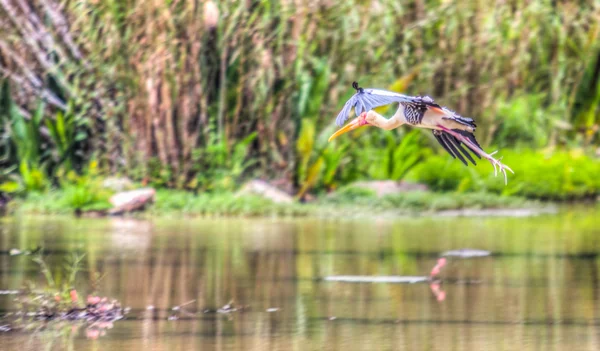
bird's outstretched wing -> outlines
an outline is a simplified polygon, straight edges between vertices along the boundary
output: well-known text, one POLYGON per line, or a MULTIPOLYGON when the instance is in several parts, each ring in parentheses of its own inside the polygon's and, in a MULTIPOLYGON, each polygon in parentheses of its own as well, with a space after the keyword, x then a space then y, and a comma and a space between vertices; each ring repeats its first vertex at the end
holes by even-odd
POLYGON ((341 111, 336 118, 336 124, 341 127, 347 119, 353 106, 357 117, 364 111, 368 111, 374 108, 397 102, 412 102, 421 97, 414 97, 401 94, 390 91, 380 89, 364 88, 360 88, 356 82, 354 81, 353 86, 357 91, 345 104, 341 111))

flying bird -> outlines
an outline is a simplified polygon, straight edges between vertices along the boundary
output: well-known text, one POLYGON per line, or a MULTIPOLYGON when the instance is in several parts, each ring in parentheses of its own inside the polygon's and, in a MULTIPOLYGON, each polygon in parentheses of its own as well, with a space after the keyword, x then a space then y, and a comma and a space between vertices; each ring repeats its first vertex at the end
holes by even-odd
POLYGON ((463 117, 448 108, 438 105, 430 96, 409 96, 385 90, 359 87, 355 81, 352 85, 356 92, 346 103, 336 119, 336 124, 343 127, 334 133, 329 139, 330 141, 342 134, 363 126, 374 126, 382 129, 389 130, 397 128, 404 124, 408 124, 414 127, 431 129, 434 136, 441 145, 453 158, 457 158, 467 166, 467 160, 476 165, 475 161, 469 152, 479 159, 484 158, 493 164, 495 177, 499 171, 503 173, 506 185, 507 183, 507 170, 514 174, 512 169, 500 162, 501 158, 497 159, 492 156, 498 151, 489 154, 484 151, 477 141, 474 135, 476 124, 472 118, 463 117), (393 103, 399 103, 397 112, 389 120, 371 109, 393 103), (343 126, 348 117, 353 107, 357 117, 348 124, 343 126))

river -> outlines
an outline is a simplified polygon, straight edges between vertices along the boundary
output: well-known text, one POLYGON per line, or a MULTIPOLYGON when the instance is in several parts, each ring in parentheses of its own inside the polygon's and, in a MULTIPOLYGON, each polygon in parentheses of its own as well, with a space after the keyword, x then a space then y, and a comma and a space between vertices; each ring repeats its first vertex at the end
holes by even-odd
MULTIPOLYGON (((193 219, 187 218, 146 220, 117 218, 93 219, 34 216, 0 218, 0 291, 17 290, 32 282, 42 288, 46 281, 29 255, 10 256, 11 249, 23 250, 43 246, 46 262, 58 273, 74 253, 86 255, 75 285, 81 294, 96 288, 99 295, 114 298, 131 309, 124 320, 115 321, 110 328, 91 332, 89 328, 43 328, 39 330, 0 332, 1 350, 29 350, 73 348, 77 350, 185 350, 194 349, 229 350, 393 350, 397 349, 456 350, 596 350, 600 348, 599 262, 600 244, 600 209, 580 206, 560 209, 559 213, 528 217, 456 217, 382 218, 357 217, 324 219, 193 219), (449 258, 436 283, 395 284, 391 283, 354 283, 324 280, 328 277, 342 275, 379 276, 427 276, 443 251, 466 248, 488 250, 492 256, 464 259, 449 258)), ((0 314, 16 312, 12 294, 0 295, 0 314)))

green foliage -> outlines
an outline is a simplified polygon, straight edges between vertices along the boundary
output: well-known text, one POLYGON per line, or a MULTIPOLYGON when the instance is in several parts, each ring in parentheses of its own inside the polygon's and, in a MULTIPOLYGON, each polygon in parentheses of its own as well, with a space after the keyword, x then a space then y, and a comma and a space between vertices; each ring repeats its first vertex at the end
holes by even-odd
POLYGON ((376 157, 374 161, 372 157, 364 158, 365 164, 361 166, 368 170, 368 173, 371 179, 381 179, 402 180, 407 173, 420 162, 423 157, 423 147, 420 142, 421 131, 417 130, 412 130, 404 135, 399 143, 392 133, 385 133, 385 147, 377 150, 371 150, 371 153, 363 152, 367 155, 376 157))
POLYGON ((62 182, 61 186, 63 191, 61 200, 67 208, 76 211, 87 211, 94 210, 99 211, 109 209, 111 205, 108 200, 112 193, 103 187, 101 178, 98 177, 97 164, 93 161, 82 176, 72 172, 66 175, 66 180, 62 182))
POLYGON ((65 263, 64 270, 57 270, 56 272, 52 272, 51 268, 43 258, 43 250, 41 250, 31 259, 40 266, 40 272, 44 275, 47 284, 47 288, 51 289, 55 289, 57 294, 61 295, 63 301, 71 303, 70 292, 74 287, 77 274, 81 269, 81 266, 84 255, 73 253, 71 258, 65 263))
POLYGON ((337 174, 340 169, 348 148, 349 146, 348 142, 345 146, 337 147, 329 147, 324 150, 322 155, 323 163, 324 167, 323 172, 322 182, 324 187, 328 189, 335 189, 338 183, 337 174))
POLYGON ((74 184, 70 184, 63 187, 63 200, 68 207, 76 211, 101 211, 106 210, 112 207, 108 200, 109 196, 107 192, 89 184, 87 184, 81 181, 78 181, 74 184))
POLYGON ((556 119, 555 114, 545 110, 543 103, 544 94, 530 94, 517 96, 508 101, 499 101, 499 106, 497 114, 499 120, 498 129, 494 135, 494 141, 499 147, 514 146, 520 144, 523 146, 536 147, 542 147, 548 144, 548 139, 554 130, 555 126, 554 119, 556 119))
MULTIPOLYGON (((157 187, 169 187, 173 186, 172 182, 173 174, 171 167, 167 165, 162 164, 157 157, 152 157, 154 158, 149 159, 146 165, 145 169, 139 170, 139 178, 142 179, 147 178, 152 186, 157 187)), ((134 176, 137 174, 132 172, 134 176)))
MULTIPOLYGON (((600 124, 600 48, 596 48, 594 55, 588 56, 591 58, 596 57, 587 61, 587 66, 582 74, 576 87, 572 92, 569 103, 571 119, 572 123, 576 126, 576 131, 583 132, 585 142, 588 143, 594 140, 598 141, 598 128, 600 124)), ((591 32, 587 46, 592 48, 598 44, 593 42, 598 40, 598 24, 596 24, 596 32, 591 32)))
POLYGON ((296 149, 298 157, 297 175, 299 179, 306 180, 309 169, 309 161, 314 152, 315 136, 315 125, 314 121, 308 118, 304 118, 302 121, 299 135, 296 144, 296 149))
POLYGON ((82 130, 78 130, 78 122, 72 109, 72 104, 69 105, 70 109, 65 112, 59 111, 56 114, 54 119, 48 118, 45 119, 45 124, 48 129, 54 147, 53 149, 56 153, 56 166, 62 165, 62 169, 67 171, 72 170, 77 161, 76 153, 77 151, 75 147, 77 143, 87 138, 86 133, 82 130))
POLYGON ((43 103, 39 103, 37 110, 30 120, 26 120, 25 118, 18 110, 14 104, 11 104, 10 111, 9 109, 11 124, 11 137, 16 153, 17 158, 21 163, 25 163, 29 166, 41 164, 41 158, 40 149, 41 143, 40 126, 43 115, 43 103))
POLYGON ((27 194, 25 198, 18 198, 14 200, 15 203, 14 210, 25 213, 40 214, 73 214, 73 209, 69 207, 64 199, 63 192, 58 190, 52 190, 42 193, 32 192, 27 194))
MULTIPOLYGON (((315 185, 321 173, 324 160, 322 154, 326 146, 316 140, 315 124, 314 120, 307 118, 303 118, 299 135, 296 145, 296 150, 299 158, 296 172, 300 188, 297 195, 301 197, 311 188, 315 185)), ((328 171, 330 173, 335 173, 335 169, 336 157, 328 158, 331 164, 328 171)))
POLYGON ((20 185, 17 181, 7 180, 1 183, 0 184, 0 193, 5 193, 12 194, 17 193, 21 190, 21 186, 20 185))
POLYGON ((345 204, 357 204, 366 203, 368 204, 375 201, 377 197, 375 190, 357 187, 349 185, 350 186, 345 186, 336 191, 322 200, 323 203, 332 204, 336 204, 340 205, 345 204))
POLYGON ((323 206, 349 207, 364 208, 367 213, 374 213, 386 211, 395 211, 412 212, 473 209, 515 208, 525 206, 535 206, 535 204, 518 197, 506 196, 499 196, 495 194, 482 192, 472 193, 436 193, 417 191, 392 194, 378 198, 373 190, 350 186, 346 186, 333 194, 322 199, 317 202, 323 206))
POLYGON ((45 115, 46 103, 39 101, 37 107, 31 118, 27 118, 23 115, 10 95, 9 85, 5 80, 1 86, 0 123, 7 133, 3 145, 5 152, 5 156, 0 164, 4 163, 13 166, 4 171, 3 176, 0 180, 4 180, 0 185, 0 191, 14 193, 42 192, 48 189, 55 177, 72 170, 77 159, 76 143, 84 139, 86 135, 81 131, 77 131, 75 119, 71 107, 64 113, 59 111, 53 119, 45 115), (44 137, 43 131, 45 127, 48 133, 48 138, 44 137))
POLYGON ((156 194, 156 200, 151 210, 153 214, 158 215, 176 212, 193 215, 226 216, 238 215, 243 216, 266 215, 300 215, 307 214, 310 209, 304 208, 297 204, 290 204, 282 205, 276 204, 269 200, 255 196, 241 195, 237 195, 230 193, 203 194, 195 195, 189 192, 173 190, 159 190, 156 194))
POLYGON ((581 150, 565 151, 534 151, 525 149, 520 151, 501 150, 500 154, 504 157, 503 161, 511 167, 515 173, 508 176, 508 185, 505 186, 502 177, 494 177, 491 165, 485 163, 474 167, 467 167, 445 155, 432 156, 425 160, 414 172, 413 179, 427 184, 432 190, 441 191, 477 192, 484 191, 507 195, 517 195, 534 199, 557 200, 569 200, 591 198, 600 194, 600 180, 597 176, 600 171, 600 161, 586 156, 581 150))
POLYGON ((326 58, 311 57, 306 63, 301 60, 297 61, 296 70, 296 80, 298 83, 297 100, 295 104, 298 116, 307 117, 315 119, 324 106, 324 103, 329 85, 331 73, 330 64, 326 58))
POLYGON ((5 181, 0 185, 1 191, 12 193, 44 191, 50 184, 42 162, 42 154, 40 128, 41 121, 43 117, 44 104, 40 102, 34 114, 30 119, 26 119, 17 107, 10 95, 9 85, 4 80, 0 94, 1 98, 0 122, 7 133, 7 137, 3 146, 5 150, 4 164, 14 164, 4 175, 5 181), (11 174, 11 171, 18 171, 18 174, 11 174))
POLYGON ((29 163, 25 161, 21 161, 19 168, 19 172, 18 183, 16 183, 20 185, 15 192, 19 191, 28 192, 41 192, 46 190, 49 186, 50 182, 45 173, 43 169, 39 169, 37 165, 29 165, 29 163))
POLYGON ((299 131, 296 143, 296 151, 298 160, 295 172, 299 188, 298 197, 301 197, 312 188, 319 185, 331 188, 335 186, 335 176, 343 156, 343 150, 333 150, 327 142, 327 133, 329 128, 317 132, 319 116, 323 109, 331 74, 330 62, 323 58, 311 58, 306 62, 301 59, 297 61, 296 70, 296 79, 298 83, 295 105, 296 109, 296 115, 300 117, 299 131))
POLYGON ((103 211, 112 207, 108 200, 112 194, 111 190, 105 189, 102 185, 102 179, 98 176, 95 162, 92 162, 88 170, 85 171, 83 175, 78 175, 73 172, 68 173, 61 182, 61 190, 53 189, 44 193, 36 192, 28 192, 24 200, 17 200, 20 202, 18 206, 22 211, 33 213, 57 213, 66 214, 75 212, 96 211, 103 211))
POLYGON ((498 196, 492 193, 481 192, 471 193, 457 193, 435 194, 420 192, 411 192, 403 194, 386 196, 382 206, 390 208, 409 208, 419 210, 437 211, 463 209, 497 209, 508 208, 531 207, 536 205, 520 197, 498 196))
POLYGON ((432 155, 424 160, 415 170, 415 174, 414 179, 425 184, 431 189, 437 191, 450 191, 457 190, 459 186, 468 175, 469 170, 463 169, 464 165, 453 159, 447 155, 436 156, 436 155, 432 155))
POLYGON ((192 158, 196 175, 195 179, 188 184, 188 188, 204 191, 230 191, 237 187, 239 181, 241 176, 254 165, 255 161, 248 158, 251 146, 257 135, 256 133, 252 133, 243 139, 238 141, 234 144, 232 149, 229 149, 226 141, 211 134, 213 136, 207 147, 195 150, 192 158))
MULTIPOLYGON (((437 193, 416 191, 385 196, 379 199, 372 190, 350 186, 346 186, 331 194, 323 195, 309 203, 296 203, 278 204, 258 196, 236 194, 228 192, 194 194, 190 192, 179 190, 159 189, 156 194, 156 201, 148 210, 147 215, 154 217, 178 215, 201 216, 347 216, 349 212, 392 214, 404 214, 445 210, 502 208, 534 207, 538 204, 513 196, 501 196, 491 193, 437 193)), ((63 190, 44 193, 34 193, 22 200, 18 210, 27 213, 72 213, 72 208, 62 200, 66 197, 63 190)))

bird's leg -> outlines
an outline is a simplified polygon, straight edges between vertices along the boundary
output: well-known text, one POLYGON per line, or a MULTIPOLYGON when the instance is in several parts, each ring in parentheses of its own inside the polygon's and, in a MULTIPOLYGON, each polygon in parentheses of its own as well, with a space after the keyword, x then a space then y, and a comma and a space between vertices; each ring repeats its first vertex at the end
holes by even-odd
POLYGON ((430 275, 431 278, 437 277, 441 271, 442 268, 446 265, 447 261, 447 259, 443 257, 438 259, 437 264, 433 267, 431 272, 430 275))
POLYGON ((494 175, 497 176, 498 169, 503 173, 506 185, 507 183, 507 175, 506 170, 507 170, 514 174, 514 171, 509 167, 499 161, 503 158, 496 159, 491 156, 498 152, 496 151, 488 154, 475 145, 469 140, 461 134, 440 125, 437 126, 445 132, 452 135, 466 145, 472 150, 484 158, 491 162, 494 168, 494 175))

